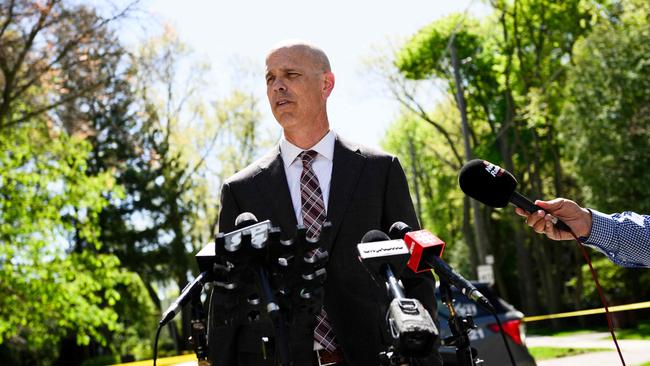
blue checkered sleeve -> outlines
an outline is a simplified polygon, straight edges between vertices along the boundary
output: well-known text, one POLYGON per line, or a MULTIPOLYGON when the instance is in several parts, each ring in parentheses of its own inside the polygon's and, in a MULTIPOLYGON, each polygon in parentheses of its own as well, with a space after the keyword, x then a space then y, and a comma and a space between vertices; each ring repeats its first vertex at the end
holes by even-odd
POLYGON ((650 267, 650 216, 637 214, 632 212, 625 212, 608 215, 591 209, 593 219, 590 235, 584 243, 586 245, 596 249, 603 253, 613 261, 617 265, 636 268, 641 267, 650 267))

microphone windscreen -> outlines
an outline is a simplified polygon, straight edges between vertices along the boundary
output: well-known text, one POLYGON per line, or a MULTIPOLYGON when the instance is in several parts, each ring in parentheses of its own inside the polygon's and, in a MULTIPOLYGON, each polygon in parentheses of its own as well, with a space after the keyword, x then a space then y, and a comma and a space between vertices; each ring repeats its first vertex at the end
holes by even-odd
POLYGON ((366 243, 382 241, 387 241, 391 239, 383 232, 379 230, 370 230, 362 237, 361 242, 362 243, 366 243))
POLYGON ((403 222, 399 221, 398 221, 391 225, 388 236, 389 235, 390 239, 404 239, 405 235, 413 230, 410 226, 403 222))
POLYGON ((258 221, 255 215, 249 212, 244 212, 240 214, 236 217, 235 223, 235 227, 236 229, 240 229, 254 224, 258 222, 258 221))
POLYGON ((509 201, 517 186, 517 182, 513 175, 504 169, 487 161, 479 159, 474 159, 465 164, 460 171, 459 176, 459 183, 460 187, 465 194, 488 206, 495 207, 504 207, 508 205, 509 201))

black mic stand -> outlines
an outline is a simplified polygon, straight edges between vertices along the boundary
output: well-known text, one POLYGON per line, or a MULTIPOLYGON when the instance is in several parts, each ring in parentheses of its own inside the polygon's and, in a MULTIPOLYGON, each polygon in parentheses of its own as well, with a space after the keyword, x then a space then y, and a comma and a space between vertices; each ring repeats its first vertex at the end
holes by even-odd
POLYGON ((269 283, 268 275, 265 269, 260 268, 258 273, 263 294, 267 309, 266 309, 274 327, 276 339, 277 351, 279 358, 279 362, 281 366, 288 366, 293 365, 289 349, 288 331, 285 317, 281 312, 269 283))
POLYGON ((200 298, 201 292, 193 292, 191 299, 191 312, 192 316, 191 323, 191 336, 189 340, 193 347, 196 355, 197 356, 198 366, 211 366, 211 362, 208 361, 207 333, 205 312, 200 298))
POLYGON ((442 279, 440 279, 440 290, 442 301, 447 307, 449 311, 448 323, 452 336, 444 339, 443 344, 447 346, 456 346, 456 351, 457 361, 459 366, 476 366, 483 365, 484 361, 478 358, 476 350, 471 347, 468 332, 476 327, 471 316, 459 316, 453 306, 453 298, 450 284, 442 279))
MULTIPOLYGON (((379 354, 380 365, 385 366, 406 366, 410 365, 409 359, 401 354, 399 348, 395 345, 390 345, 388 349, 379 354)), ((385 266, 384 269, 386 273, 386 285, 390 297, 393 298, 404 299, 405 296, 401 287, 389 266, 385 266)), ((392 334, 391 320, 389 311, 386 315, 386 325, 390 333, 391 331, 391 336, 396 336, 392 334)))

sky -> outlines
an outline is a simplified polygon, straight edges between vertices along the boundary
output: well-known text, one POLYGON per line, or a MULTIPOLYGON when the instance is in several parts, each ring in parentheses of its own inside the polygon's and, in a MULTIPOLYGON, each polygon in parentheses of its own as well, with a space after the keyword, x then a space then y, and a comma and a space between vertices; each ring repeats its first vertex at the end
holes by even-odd
MULTIPOLYGON (((388 46, 389 40, 409 37, 422 27, 453 12, 464 12, 478 17, 488 12, 483 0, 457 0, 453 1, 431 0, 331 0, 319 2, 306 0, 255 0, 232 0, 228 1, 210 0, 143 0, 139 7, 147 17, 171 24, 184 42, 192 48, 196 56, 212 65, 211 89, 205 92, 224 97, 234 87, 244 83, 260 100, 259 106, 264 116, 264 124, 281 134, 272 116, 266 98, 263 74, 265 53, 277 42, 291 38, 303 39, 319 46, 328 54, 336 80, 335 88, 328 102, 328 111, 331 127, 346 138, 377 148, 385 130, 398 114, 399 105, 371 79, 363 61, 373 53, 373 48, 388 46), (241 80, 241 68, 255 71, 251 80, 241 80)), ((142 37, 138 28, 125 27, 122 31, 125 38, 142 37)))

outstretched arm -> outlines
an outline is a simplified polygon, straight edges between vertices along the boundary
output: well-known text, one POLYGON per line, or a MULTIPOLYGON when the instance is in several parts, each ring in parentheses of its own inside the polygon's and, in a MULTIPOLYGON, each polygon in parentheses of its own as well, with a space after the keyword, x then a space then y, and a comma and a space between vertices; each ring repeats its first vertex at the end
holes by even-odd
POLYGON ((574 237, 568 232, 558 230, 552 223, 553 216, 565 222, 582 241, 586 245, 596 249, 603 253, 615 264, 626 267, 650 267, 650 216, 637 214, 633 212, 626 212, 607 215, 594 210, 582 208, 573 201, 562 198, 558 198, 548 201, 537 200, 535 204, 544 209, 530 214, 519 208, 515 208, 518 215, 526 217, 526 223, 539 233, 543 233, 553 240, 570 240, 574 237))

